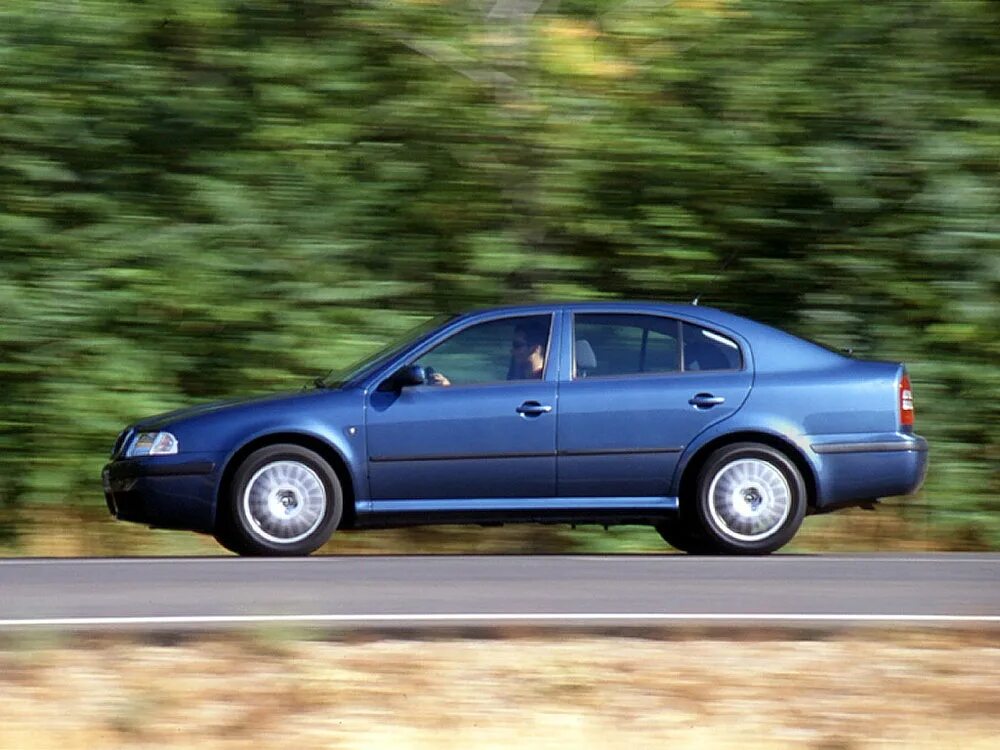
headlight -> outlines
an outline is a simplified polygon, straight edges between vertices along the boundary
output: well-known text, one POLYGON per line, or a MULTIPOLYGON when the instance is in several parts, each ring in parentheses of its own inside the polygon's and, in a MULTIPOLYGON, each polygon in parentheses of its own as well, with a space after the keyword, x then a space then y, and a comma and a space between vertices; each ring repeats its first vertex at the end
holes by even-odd
POLYGON ((126 457, 165 455, 171 455, 178 453, 178 441, 170 432, 142 432, 137 434, 127 451, 126 457))

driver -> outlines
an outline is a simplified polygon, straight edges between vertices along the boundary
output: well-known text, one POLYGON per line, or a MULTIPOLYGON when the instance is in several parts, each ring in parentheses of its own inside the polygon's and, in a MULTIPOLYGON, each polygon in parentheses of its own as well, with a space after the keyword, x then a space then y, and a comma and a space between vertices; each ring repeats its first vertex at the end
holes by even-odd
MULTIPOLYGON (((507 380, 540 380, 543 375, 548 333, 543 326, 525 324, 517 326, 514 330, 510 348, 511 354, 507 380)), ((434 372, 427 378, 427 385, 451 386, 451 381, 440 372, 434 372)))
POLYGON ((543 375, 548 332, 543 326, 535 325, 523 325, 515 328, 511 344, 511 362, 507 377, 508 380, 522 380, 533 379, 540 380, 543 375))

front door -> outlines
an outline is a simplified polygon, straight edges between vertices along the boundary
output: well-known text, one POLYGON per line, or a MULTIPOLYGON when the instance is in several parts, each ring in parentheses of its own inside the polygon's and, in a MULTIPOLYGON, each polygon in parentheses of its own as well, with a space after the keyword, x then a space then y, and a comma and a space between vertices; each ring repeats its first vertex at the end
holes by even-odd
POLYGON ((555 356, 550 359, 552 315, 505 316, 465 327, 413 360, 427 370, 429 383, 397 391, 373 391, 366 409, 370 494, 373 501, 455 500, 485 498, 538 498, 556 495, 556 387, 555 356))

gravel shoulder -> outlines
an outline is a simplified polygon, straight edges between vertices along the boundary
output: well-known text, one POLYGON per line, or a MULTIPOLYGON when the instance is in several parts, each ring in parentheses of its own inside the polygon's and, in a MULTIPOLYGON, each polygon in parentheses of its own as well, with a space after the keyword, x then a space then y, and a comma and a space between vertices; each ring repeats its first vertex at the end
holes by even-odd
POLYGON ((670 746, 677 748, 814 748, 821 750, 903 747, 1000 747, 1000 638, 995 631, 877 630, 845 632, 663 632, 642 637, 601 637, 510 632, 506 637, 478 639, 441 635, 432 639, 381 638, 269 630, 232 634, 87 635, 9 635, 0 640, 0 748, 234 748, 257 744, 302 748, 589 748, 670 746))

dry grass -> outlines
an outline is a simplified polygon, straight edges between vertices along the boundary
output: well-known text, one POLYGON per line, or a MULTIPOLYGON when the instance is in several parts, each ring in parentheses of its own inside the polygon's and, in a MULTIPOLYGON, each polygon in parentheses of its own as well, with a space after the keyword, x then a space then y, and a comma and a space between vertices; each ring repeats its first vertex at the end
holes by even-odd
POLYGON ((881 630, 829 636, 781 635, 741 639, 733 634, 662 639, 566 636, 549 638, 322 641, 272 633, 193 637, 166 645, 131 637, 0 643, 0 748, 239 748, 248 746, 302 748, 556 748, 812 748, 819 750, 879 748, 997 748, 1000 744, 1000 640, 994 633, 881 630))

